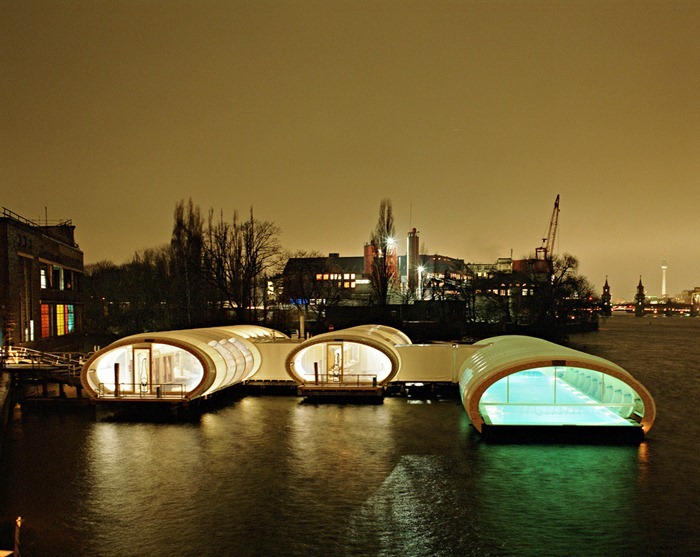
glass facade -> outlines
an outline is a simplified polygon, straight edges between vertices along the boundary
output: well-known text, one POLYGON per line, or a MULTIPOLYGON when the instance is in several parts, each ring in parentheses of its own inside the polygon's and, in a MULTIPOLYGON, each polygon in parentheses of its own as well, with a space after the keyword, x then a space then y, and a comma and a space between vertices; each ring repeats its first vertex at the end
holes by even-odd
POLYGON ((370 384, 374 382, 383 383, 388 377, 393 368, 390 358, 377 348, 351 341, 330 341, 326 343, 318 343, 303 349, 296 354, 293 364, 294 368, 305 384, 315 382, 343 384, 370 384))
POLYGON ((293 350, 287 358, 286 365, 288 374, 300 385, 320 385, 336 387, 357 387, 383 385, 392 380, 399 371, 400 361, 396 345, 411 344, 410 339, 402 332, 391 327, 375 325, 363 325, 341 330, 325 333, 307 340, 293 350))
POLYGON ((261 358, 255 343, 277 338, 288 338, 281 333, 263 327, 239 325, 235 326, 140 334, 125 338, 96 353, 83 367, 80 380, 87 392, 92 396, 100 398, 156 398, 165 397, 194 398, 206 395, 248 379, 260 366, 261 358))
POLYGON ((198 385, 202 381, 204 370, 202 363, 191 353, 181 348, 161 343, 154 343, 146 346, 128 345, 110 350, 97 360, 91 371, 92 382, 100 396, 112 395, 123 397, 153 395, 166 396, 170 394, 181 396, 198 385))

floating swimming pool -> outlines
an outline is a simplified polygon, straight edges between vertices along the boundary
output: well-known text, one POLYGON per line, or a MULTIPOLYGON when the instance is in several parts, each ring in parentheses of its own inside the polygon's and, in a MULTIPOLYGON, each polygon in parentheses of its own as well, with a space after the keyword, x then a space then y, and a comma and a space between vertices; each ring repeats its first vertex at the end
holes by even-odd
POLYGON ((655 405, 648 391, 624 369, 607 360, 536 338, 519 336, 505 336, 488 339, 475 344, 481 347, 463 365, 460 382, 462 401, 473 424, 481 433, 483 426, 612 426, 642 428, 645 434, 650 428, 655 418, 655 405))
MULTIPOLYGON (((605 403, 581 391, 566 381, 563 377, 564 373, 553 368, 544 368, 535 370, 519 372, 501 379, 488 388, 481 399, 480 409, 485 421, 494 425, 613 425, 630 426, 639 424, 622 416, 630 414, 633 408, 626 404, 605 403)), ((601 392, 606 391, 601 377, 601 392)), ((593 372, 602 376, 601 372, 593 372)))

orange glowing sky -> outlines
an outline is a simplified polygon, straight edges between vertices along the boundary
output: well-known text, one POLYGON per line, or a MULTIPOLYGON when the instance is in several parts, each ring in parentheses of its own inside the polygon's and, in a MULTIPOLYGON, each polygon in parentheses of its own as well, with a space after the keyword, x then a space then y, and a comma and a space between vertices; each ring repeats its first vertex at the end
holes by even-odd
POLYGON ((525 257, 541 244, 557 193, 561 198, 557 251, 574 253, 581 261, 581 270, 599 290, 608 274, 614 298, 631 297, 641 274, 649 295, 660 295, 662 259, 667 257, 669 295, 700 284, 700 2, 548 1, 219 1, 65 1, 5 0, 0 7, 1 204, 29 219, 72 219, 87 264, 107 258, 121 264, 139 250, 169 242, 175 203, 191 197, 200 208, 246 213, 252 205, 257 217, 280 225, 284 247, 359 256, 376 221, 380 199, 392 199, 401 246, 410 227, 416 227, 428 253, 437 252, 471 262, 491 262, 502 256, 525 257))

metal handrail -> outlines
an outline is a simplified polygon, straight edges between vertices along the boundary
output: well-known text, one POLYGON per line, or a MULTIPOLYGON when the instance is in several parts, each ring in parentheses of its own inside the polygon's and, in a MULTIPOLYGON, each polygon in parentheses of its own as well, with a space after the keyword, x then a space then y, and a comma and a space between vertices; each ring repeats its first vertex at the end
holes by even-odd
POLYGON ((594 407, 628 408, 634 406, 634 403, 623 403, 619 402, 615 403, 609 402, 608 403, 595 401, 589 402, 569 402, 565 403, 543 402, 479 402, 480 406, 528 406, 532 407, 536 406, 559 407, 585 407, 589 408, 594 407))
POLYGON ((87 358, 85 354, 77 352, 44 352, 37 350, 24 347, 10 347, 8 350, 0 349, 0 358, 3 362, 16 365, 24 364, 28 364, 34 367, 48 366, 65 368, 69 375, 74 375, 79 374, 82 367, 87 358))
POLYGON ((370 384, 376 387, 377 383, 377 374, 369 374, 327 373, 325 374, 318 374, 318 380, 315 376, 311 381, 307 381, 306 384, 323 385, 354 386, 358 387, 370 384), (361 378, 368 378, 367 380, 361 381, 361 378))
POLYGON ((185 386, 180 383, 123 383, 121 382, 117 384, 113 383, 99 383, 97 393, 99 398, 116 398, 123 399, 140 398, 144 399, 169 398, 185 399, 185 386))
POLYGON ((56 220, 46 221, 44 225, 38 222, 28 219, 5 207, 2 207, 3 212, 2 215, 5 218, 9 218, 16 221, 33 227, 37 227, 48 226, 50 221, 52 227, 53 226, 72 225, 72 219, 60 219, 56 220))

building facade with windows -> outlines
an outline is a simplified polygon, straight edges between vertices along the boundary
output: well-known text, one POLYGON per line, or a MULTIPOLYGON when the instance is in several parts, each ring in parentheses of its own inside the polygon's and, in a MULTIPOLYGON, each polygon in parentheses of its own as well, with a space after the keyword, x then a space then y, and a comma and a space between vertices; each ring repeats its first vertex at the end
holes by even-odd
POLYGON ((53 339, 82 332, 83 320, 82 286, 84 270, 83 253, 75 241, 74 228, 71 221, 63 221, 53 224, 41 224, 22 217, 4 207, 0 219, 0 313, 2 346, 19 345, 38 347, 48 346, 53 339))
POLYGON ((342 257, 337 253, 330 253, 328 257, 300 257, 288 259, 282 274, 282 298, 284 302, 296 305, 302 305, 328 303, 332 300, 339 304, 350 303, 358 297, 362 299, 369 298, 369 281, 364 275, 363 267, 364 263, 364 257, 342 257))

